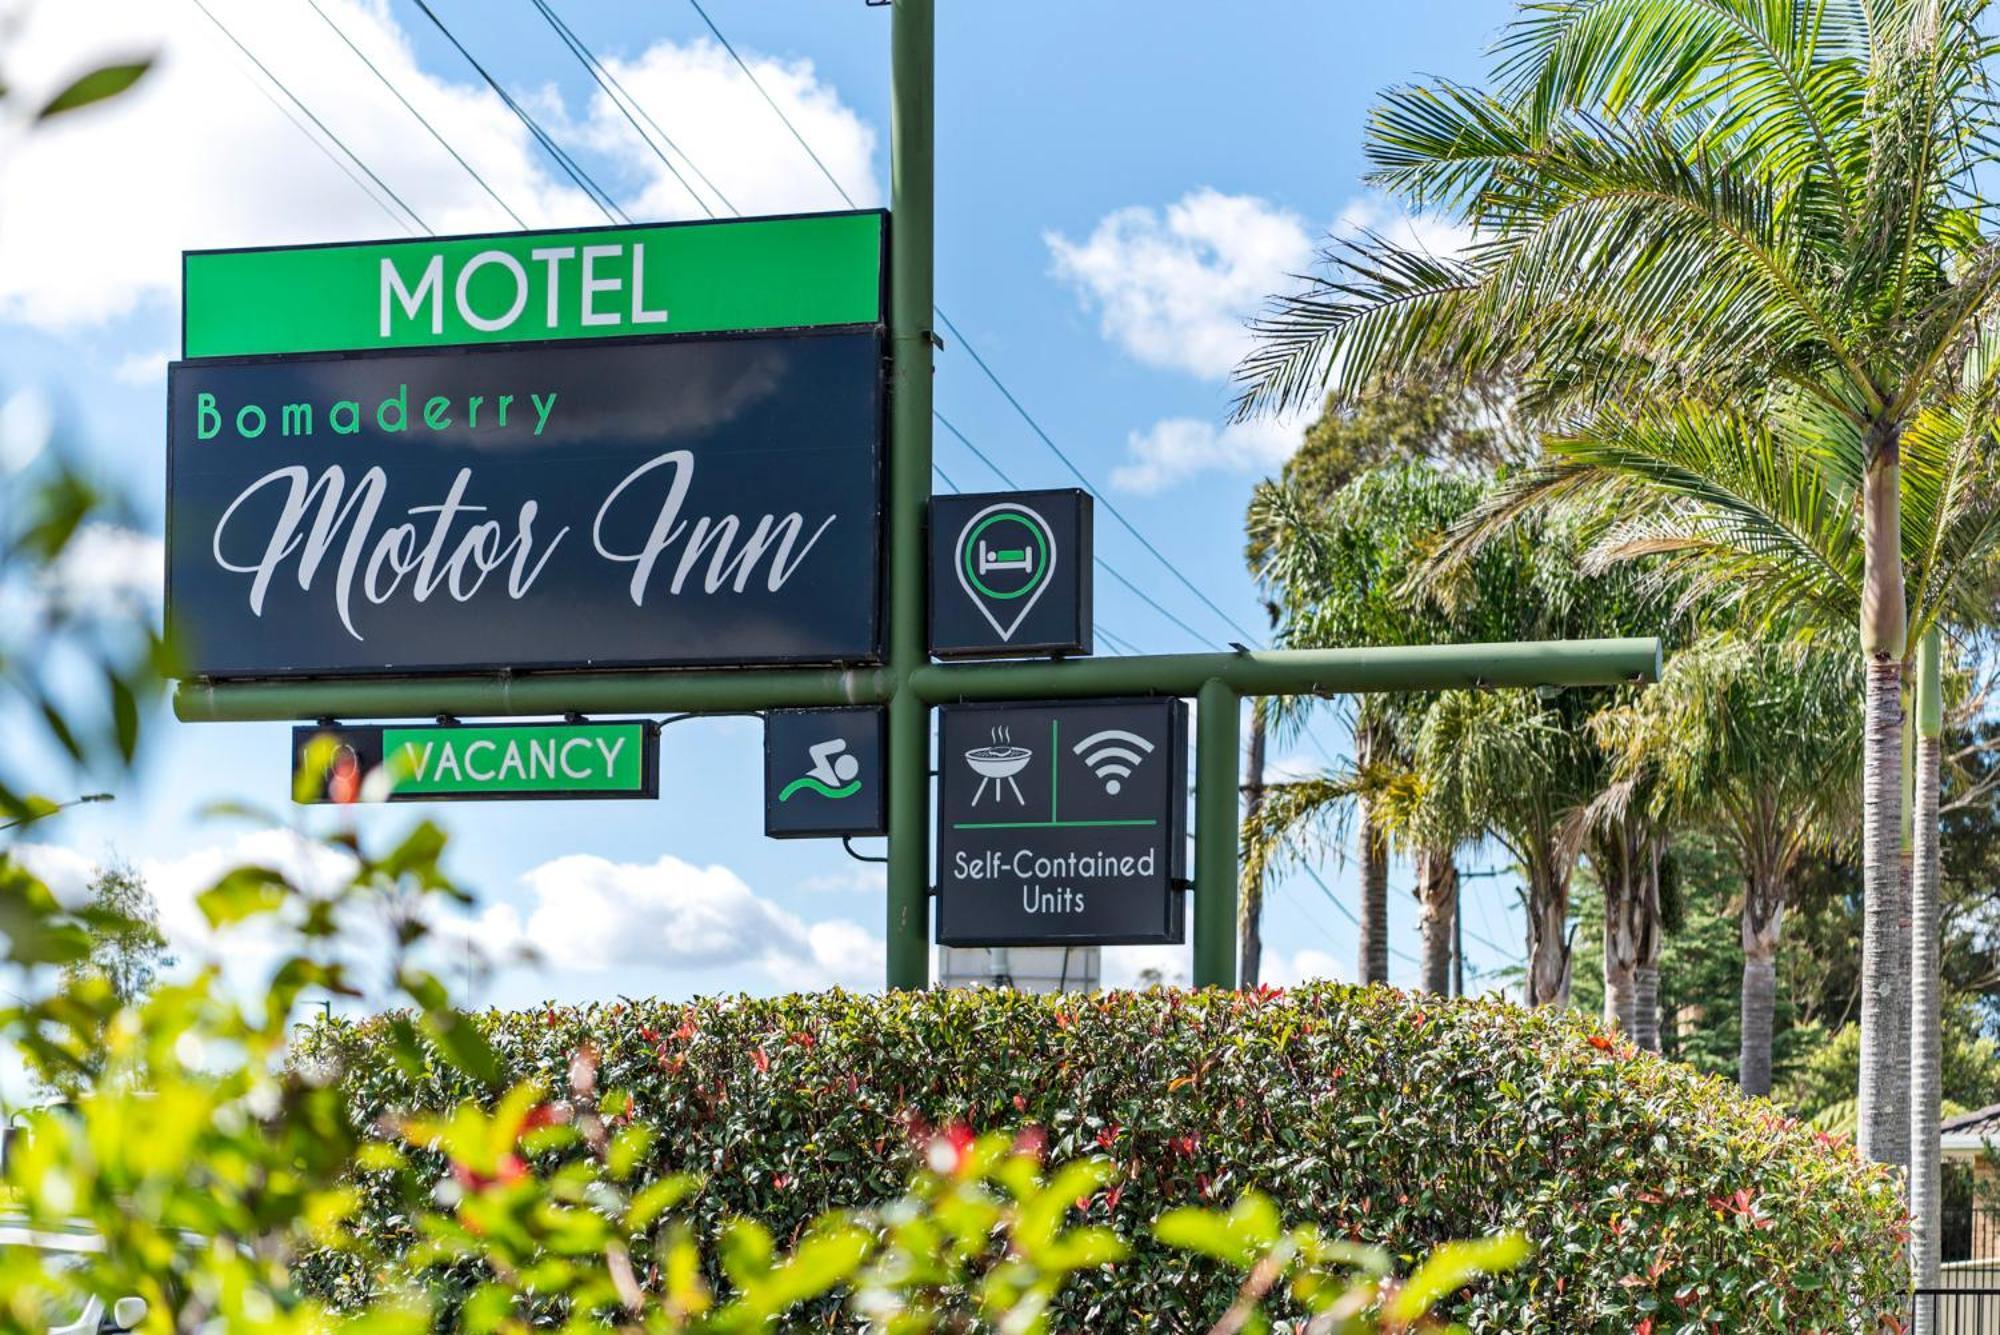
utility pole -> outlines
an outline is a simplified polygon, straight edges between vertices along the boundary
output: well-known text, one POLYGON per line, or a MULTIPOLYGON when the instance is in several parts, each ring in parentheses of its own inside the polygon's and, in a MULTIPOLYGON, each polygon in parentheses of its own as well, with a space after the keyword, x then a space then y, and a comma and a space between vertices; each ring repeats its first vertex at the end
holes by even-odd
POLYGON ((922 989, 929 985, 930 937, 929 872, 930 710, 915 688, 913 674, 927 663, 925 518, 931 494, 934 265, 934 0, 892 0, 892 33, 890 397, 888 536, 889 582, 888 675, 893 692, 889 701, 888 752, 887 984, 893 989, 922 989))

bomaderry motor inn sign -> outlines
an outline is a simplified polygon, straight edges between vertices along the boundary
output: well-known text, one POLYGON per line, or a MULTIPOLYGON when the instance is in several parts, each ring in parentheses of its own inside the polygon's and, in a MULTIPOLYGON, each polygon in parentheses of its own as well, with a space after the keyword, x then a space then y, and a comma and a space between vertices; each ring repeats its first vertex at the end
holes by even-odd
POLYGON ((184 341, 189 357, 169 368, 168 617, 194 676, 241 677, 873 661, 880 656, 883 214, 858 214, 187 255, 184 341))

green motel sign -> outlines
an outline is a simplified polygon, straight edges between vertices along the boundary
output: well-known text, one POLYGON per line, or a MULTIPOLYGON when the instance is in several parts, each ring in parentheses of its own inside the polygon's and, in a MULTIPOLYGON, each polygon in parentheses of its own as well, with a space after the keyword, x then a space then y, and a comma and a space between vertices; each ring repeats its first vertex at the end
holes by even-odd
POLYGON ((184 357, 201 358, 873 325, 885 319, 882 280, 885 269, 887 214, 869 212, 280 248, 189 252, 184 255, 184 357))

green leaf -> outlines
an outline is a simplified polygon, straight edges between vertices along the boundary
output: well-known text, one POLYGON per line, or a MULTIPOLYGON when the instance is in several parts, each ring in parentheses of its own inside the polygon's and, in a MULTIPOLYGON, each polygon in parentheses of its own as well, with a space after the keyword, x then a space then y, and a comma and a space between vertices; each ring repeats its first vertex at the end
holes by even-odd
POLYGON ((1447 1243, 1439 1247, 1407 1281, 1389 1305, 1386 1313, 1391 1319, 1407 1323, 1426 1315, 1437 1301, 1479 1276, 1503 1272, 1519 1265, 1529 1254, 1529 1244, 1520 1234, 1505 1234, 1480 1241, 1447 1243))
POLYGON ((197 895, 197 904, 211 928, 218 928, 256 916, 273 912, 282 906, 293 890, 283 874, 271 868, 258 866, 242 866, 232 869, 211 887, 197 895))
POLYGON ((77 78, 41 108, 36 118, 42 120, 117 96, 133 86, 151 67, 153 60, 149 57, 138 61, 103 66, 77 78))
POLYGON ((503 1076, 497 1056, 472 1019, 457 1011, 429 1011, 424 1018, 423 1027, 439 1055, 450 1065, 462 1073, 490 1087, 499 1085, 503 1076))

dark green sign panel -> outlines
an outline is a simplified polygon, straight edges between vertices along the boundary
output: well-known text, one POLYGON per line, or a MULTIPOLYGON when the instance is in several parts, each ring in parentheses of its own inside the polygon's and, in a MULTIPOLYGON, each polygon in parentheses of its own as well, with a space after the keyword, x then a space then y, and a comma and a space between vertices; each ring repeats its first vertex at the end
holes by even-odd
POLYGON ((634 722, 545 724, 304 727, 294 728, 294 796, 301 802, 406 801, 548 798, 653 798, 658 792, 657 729, 651 722, 634 722))
POLYGON ((951 946, 1174 944, 1184 939, 1187 706, 1174 698, 943 706, 938 713, 937 942, 951 946))
POLYGON ((188 252, 184 256, 184 355, 188 358, 382 349, 879 324, 883 319, 886 213, 871 212, 246 250, 188 252))

